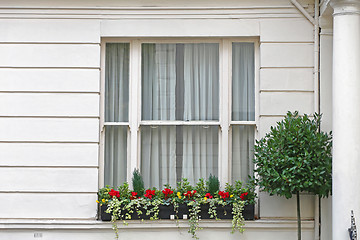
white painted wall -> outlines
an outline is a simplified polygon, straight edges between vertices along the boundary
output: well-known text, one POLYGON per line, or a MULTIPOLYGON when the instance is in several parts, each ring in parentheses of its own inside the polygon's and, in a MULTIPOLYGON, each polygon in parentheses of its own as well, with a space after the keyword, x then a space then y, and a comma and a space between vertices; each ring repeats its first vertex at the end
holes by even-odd
MULTIPOLYGON (((288 0, 256 0, 196 1, 155 0, 149 5, 148 1, 137 0, 127 1, 77 1, 3 0, 0 5, 0 190, 0 227, 5 227, 4 239, 27 239, 31 231, 26 226, 19 232, 10 229, 14 224, 1 225, 7 219, 52 219, 95 220, 97 209, 95 201, 98 187, 99 146, 100 70, 100 43, 102 37, 255 37, 260 40, 259 59, 259 137, 263 136, 275 122, 281 120, 288 110, 298 110, 302 113, 314 113, 313 54, 313 27, 288 0), (20 205, 16 199, 22 199, 20 205)), ((296 219, 296 201, 275 197, 262 193, 260 197, 260 217, 266 219, 296 219)), ((265 239, 271 233, 274 239, 292 239, 296 232, 294 226, 281 228, 278 233, 268 229, 256 229, 257 223, 252 223, 253 228, 241 239, 265 239)), ((305 219, 314 219, 314 202, 312 196, 304 195, 302 199, 303 209, 302 214, 305 219)), ((103 230, 88 230, 84 229, 73 232, 79 239, 100 234, 103 230)), ((45 239, 60 239, 69 234, 67 230, 58 230, 54 228, 45 239)), ((312 0, 300 1, 309 12, 313 11, 312 0)), ((313 230, 311 226, 303 239, 313 239, 313 230)), ((128 235, 131 240, 132 234, 130 229, 128 235)), ((215 229, 211 234, 220 234, 215 229)), ((163 235, 172 234, 173 230, 163 235)))

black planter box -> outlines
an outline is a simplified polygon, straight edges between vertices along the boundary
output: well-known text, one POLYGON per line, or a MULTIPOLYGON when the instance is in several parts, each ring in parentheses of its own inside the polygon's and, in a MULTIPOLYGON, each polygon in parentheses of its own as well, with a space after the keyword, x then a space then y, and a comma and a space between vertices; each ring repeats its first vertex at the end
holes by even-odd
POLYGON ((209 207, 209 204, 201 204, 200 207, 201 212, 200 213, 200 218, 203 219, 210 219, 210 214, 208 213, 210 205, 209 207))
MULTIPOLYGON (((216 210, 217 210, 217 218, 222 219, 233 219, 232 210, 232 205, 227 205, 225 206, 218 206, 216 210)), ((159 219, 170 219, 170 215, 176 215, 176 212, 174 211, 174 207, 171 203, 170 205, 159 205, 159 219)), ((243 216, 245 220, 254 220, 254 203, 249 205, 245 205, 243 212, 243 216)), ((189 218, 189 210, 187 204, 179 204, 177 216, 178 219, 183 219, 183 215, 187 215, 187 218, 189 218)), ((141 208, 142 214, 139 215, 135 210, 131 215, 131 220, 139 220, 143 219, 146 220, 150 219, 151 215, 146 215, 146 210, 141 208)), ((107 205, 101 205, 100 208, 100 219, 103 221, 111 221, 111 214, 105 212, 107 208, 107 205)), ((203 204, 199 207, 201 208, 200 217, 202 219, 211 219, 209 212, 208 214, 209 208, 209 204, 203 204)))
POLYGON ((111 221, 111 214, 109 213, 104 212, 107 210, 107 205, 101 205, 100 208, 100 217, 102 221, 111 221))
POLYGON ((176 214, 174 210, 174 206, 171 204, 167 205, 159 205, 159 219, 171 219, 171 217, 169 216, 173 215, 175 216, 176 214))
POLYGON ((245 220, 253 220, 255 219, 254 214, 254 204, 248 204, 250 205, 245 205, 243 212, 243 216, 245 220))
MULTIPOLYGON (((220 219, 232 219, 233 217, 232 211, 232 207, 231 205, 228 205, 224 206, 218 206, 217 209, 217 217, 220 219)), ((254 204, 248 204, 250 205, 245 205, 243 210, 242 214, 245 220, 254 220, 254 204)))
POLYGON ((179 219, 183 219, 183 216, 186 215, 187 215, 187 220, 189 217, 189 210, 187 204, 183 203, 181 205, 180 203, 178 207, 178 211, 177 215, 179 219))

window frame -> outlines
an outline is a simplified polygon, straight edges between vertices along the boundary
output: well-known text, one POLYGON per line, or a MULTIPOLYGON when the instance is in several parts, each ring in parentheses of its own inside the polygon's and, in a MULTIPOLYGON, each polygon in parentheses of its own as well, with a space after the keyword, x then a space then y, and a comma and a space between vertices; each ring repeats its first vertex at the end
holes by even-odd
POLYGON ((232 171, 231 167, 232 155, 232 140, 231 127, 237 125, 250 125, 254 126, 255 134, 254 142, 258 137, 259 115, 259 55, 259 42, 258 38, 187 38, 180 37, 178 38, 101 38, 101 45, 100 74, 100 120, 99 163, 99 187, 104 187, 104 170, 105 126, 128 126, 127 133, 127 181, 131 184, 131 177, 133 169, 140 166, 141 139, 140 126, 147 126, 151 125, 162 126, 173 126, 204 125, 219 126, 218 176, 221 183, 231 182, 232 178, 232 171), (141 120, 141 45, 144 43, 219 43, 219 121, 165 121, 141 120), (105 122, 105 61, 106 43, 130 43, 129 70, 129 105, 128 122, 105 122), (254 57, 255 61, 254 65, 255 97, 255 121, 232 121, 231 115, 232 109, 232 42, 249 42, 254 43, 254 57))

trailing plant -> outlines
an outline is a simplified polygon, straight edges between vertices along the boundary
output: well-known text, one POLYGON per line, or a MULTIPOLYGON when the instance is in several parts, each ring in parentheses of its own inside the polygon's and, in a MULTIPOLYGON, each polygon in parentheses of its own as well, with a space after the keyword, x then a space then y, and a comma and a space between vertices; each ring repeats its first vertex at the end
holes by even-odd
POLYGON ((188 232, 192 235, 192 238, 199 239, 196 234, 196 231, 202 229, 199 225, 199 214, 201 210, 200 209, 200 203, 196 201, 189 201, 189 203, 187 204, 189 208, 189 228, 188 232))
POLYGON ((233 216, 232 223, 232 229, 231 233, 235 233, 233 232, 238 231, 241 233, 244 232, 244 227, 243 229, 244 223, 244 219, 242 213, 244 206, 245 202, 243 201, 237 201, 233 203, 233 208, 232 212, 233 216))
POLYGON ((316 113, 312 119, 308 115, 300 116, 297 111, 293 113, 288 112, 285 118, 274 127, 261 140, 257 141, 254 148, 255 152, 255 157, 254 162, 257 167, 255 171, 259 176, 257 182, 262 190, 267 192, 271 195, 277 195, 291 198, 295 193, 297 200, 298 240, 302 239, 301 238, 300 196, 300 192, 309 192, 323 197, 327 197, 331 191, 332 181, 331 170, 332 154, 331 156, 332 140, 332 134, 319 131, 321 119, 321 115, 316 113))

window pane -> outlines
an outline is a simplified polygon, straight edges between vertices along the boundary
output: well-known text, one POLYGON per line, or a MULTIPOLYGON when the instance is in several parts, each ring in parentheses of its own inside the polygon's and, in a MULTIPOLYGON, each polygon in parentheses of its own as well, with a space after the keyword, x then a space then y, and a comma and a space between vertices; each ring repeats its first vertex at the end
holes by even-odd
POLYGON ((129 43, 106 43, 105 82, 105 121, 110 122, 115 122, 128 121, 128 114, 129 92, 129 43))
POLYGON ((254 68, 254 43, 233 43, 232 48, 232 121, 255 121, 255 91, 254 68))
POLYGON ((252 175, 253 173, 254 165, 252 161, 253 160, 254 138, 254 126, 232 126, 232 179, 234 183, 236 179, 244 182, 248 179, 248 175, 252 175))
POLYGON ((128 126, 105 126, 105 170, 104 174, 105 178, 105 185, 115 186, 119 186, 126 181, 127 165, 127 132, 128 126))
POLYGON ((142 44, 142 119, 145 120, 219 120, 219 46, 215 43, 197 43, 195 44, 142 44))
POLYGON ((141 126, 141 170, 146 187, 156 187, 160 188, 167 183, 175 187, 177 181, 184 177, 188 179, 193 185, 200 178, 208 178, 210 174, 217 176, 218 170, 218 126, 141 126))

